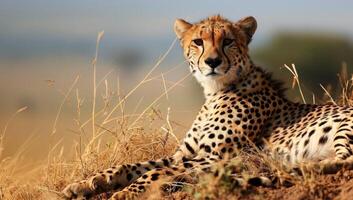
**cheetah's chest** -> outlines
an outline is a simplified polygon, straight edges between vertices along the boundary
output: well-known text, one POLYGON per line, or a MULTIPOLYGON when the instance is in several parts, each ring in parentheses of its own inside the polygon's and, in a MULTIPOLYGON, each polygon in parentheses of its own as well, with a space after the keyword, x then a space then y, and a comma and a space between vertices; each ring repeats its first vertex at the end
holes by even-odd
POLYGON ((200 117, 200 123, 198 127, 200 137, 199 148, 207 153, 215 152, 223 154, 226 153, 231 153, 231 155, 235 156, 235 151, 241 150, 248 142, 253 140, 261 131, 266 118, 270 115, 271 111, 269 107, 265 108, 261 111, 261 106, 258 102, 250 100, 250 98, 240 98, 235 94, 230 94, 226 95, 220 95, 206 103, 200 117))

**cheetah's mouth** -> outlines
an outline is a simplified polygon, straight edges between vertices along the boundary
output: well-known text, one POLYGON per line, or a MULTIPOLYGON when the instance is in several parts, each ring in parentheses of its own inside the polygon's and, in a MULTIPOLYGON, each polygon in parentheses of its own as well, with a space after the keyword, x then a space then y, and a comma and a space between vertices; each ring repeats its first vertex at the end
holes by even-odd
POLYGON ((212 76, 210 77, 219 75, 221 74, 217 73, 213 70, 212 71, 206 74, 206 76, 212 76))

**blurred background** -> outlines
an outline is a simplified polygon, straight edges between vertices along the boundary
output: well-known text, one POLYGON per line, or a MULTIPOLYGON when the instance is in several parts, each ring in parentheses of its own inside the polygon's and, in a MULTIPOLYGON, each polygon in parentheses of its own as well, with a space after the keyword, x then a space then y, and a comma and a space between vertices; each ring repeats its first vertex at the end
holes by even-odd
MULTIPOLYGON (((153 67, 174 41, 173 23, 176 18, 183 18, 191 22, 196 22, 210 15, 220 14, 234 21, 250 14, 258 19, 258 29, 250 46, 250 53, 256 63, 274 72, 274 76, 287 82, 287 87, 291 87, 291 75, 282 65, 295 63, 307 98, 311 100, 313 93, 319 100, 324 93, 319 83, 329 90, 333 95, 337 93, 338 80, 337 76, 344 67, 350 75, 353 71, 353 1, 325 1, 319 0, 277 1, 273 0, 253 2, 249 1, 207 0, 188 1, 184 0, 173 1, 159 0, 150 1, 136 0, 101 1, 93 0, 78 1, 14 0, 0 0, 0 126, 2 131, 11 117, 19 109, 26 106, 26 110, 18 114, 7 127, 4 143, 5 149, 2 156, 12 155, 24 143, 34 151, 33 160, 44 155, 47 148, 63 137, 67 141, 75 137, 74 132, 77 114, 77 95, 82 99, 82 118, 88 119, 92 107, 93 69, 91 62, 95 54, 97 33, 104 30, 105 34, 100 43, 97 67, 97 82, 101 83, 97 91, 98 106, 113 106, 104 104, 109 96, 112 103, 130 92, 153 67), (31 145, 25 142, 31 137, 31 145)), ((203 101, 201 89, 191 77, 179 83, 179 81, 189 73, 177 41, 162 63, 155 69, 146 83, 130 96, 124 109, 131 114, 140 113, 168 88, 175 86, 167 95, 159 100, 155 106, 164 117, 170 107, 170 117, 184 127, 179 134, 186 130, 203 101)), ((297 90, 290 90, 289 94, 295 101, 300 101, 297 90)))

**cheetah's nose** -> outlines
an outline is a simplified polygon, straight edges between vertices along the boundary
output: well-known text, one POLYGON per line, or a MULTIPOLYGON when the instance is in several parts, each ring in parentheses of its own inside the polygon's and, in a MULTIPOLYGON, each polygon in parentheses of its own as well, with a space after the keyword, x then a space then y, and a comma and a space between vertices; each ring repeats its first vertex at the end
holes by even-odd
POLYGON ((218 57, 214 58, 210 58, 210 57, 206 59, 205 62, 207 65, 213 69, 214 69, 219 66, 222 62, 221 58, 218 57))

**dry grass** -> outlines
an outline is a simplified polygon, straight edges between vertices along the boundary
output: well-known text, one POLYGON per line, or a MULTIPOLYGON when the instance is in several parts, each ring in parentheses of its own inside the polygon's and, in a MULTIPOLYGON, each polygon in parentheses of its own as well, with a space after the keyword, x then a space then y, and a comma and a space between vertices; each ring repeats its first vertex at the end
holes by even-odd
MULTIPOLYGON (((100 32, 97 39, 97 50, 92 63, 93 71, 93 90, 91 112, 86 116, 80 111, 85 102, 80 96, 79 90, 74 87, 79 80, 79 76, 74 80, 71 86, 67 91, 61 105, 58 110, 51 134, 57 135, 56 124, 60 117, 61 109, 70 95, 74 95, 76 99, 76 108, 77 116, 74 120, 76 129, 72 131, 76 138, 75 144, 69 151, 71 155, 67 154, 61 141, 50 141, 52 147, 46 160, 40 163, 24 163, 23 157, 30 142, 23 144, 15 155, 5 158, 1 154, 3 147, 3 140, 6 135, 7 126, 26 108, 19 109, 9 120, 0 135, 0 199, 28 200, 33 199, 58 199, 64 186, 76 180, 84 179, 97 172, 108 167, 125 163, 131 163, 168 156, 173 153, 179 142, 175 129, 180 125, 170 119, 169 108, 167 113, 159 113, 157 104, 160 99, 168 96, 168 92, 183 81, 186 77, 167 88, 164 76, 151 77, 152 73, 159 65, 173 46, 175 41, 157 63, 133 89, 124 95, 118 90, 113 92, 105 78, 98 81, 96 75, 99 43, 104 33, 100 32), (144 83, 157 78, 162 80, 164 85, 164 91, 139 114, 127 114, 125 108, 130 96, 144 83), (98 99, 104 103, 98 104, 98 99), (100 98, 97 94, 104 94, 100 98)), ((298 191, 304 194, 304 199, 317 199, 328 197, 330 193, 335 194, 333 190, 327 189, 327 193, 318 189, 321 183, 316 180, 326 180, 327 177, 314 174, 306 174, 303 179, 289 176, 283 169, 281 165, 260 152, 255 152, 251 154, 243 154, 232 161, 232 165, 226 170, 219 166, 219 177, 207 174, 200 178, 199 184, 186 186, 184 191, 164 196, 159 193, 158 187, 152 188, 153 192, 142 198, 149 199, 265 199, 281 199, 285 193, 298 191), (250 177, 256 175, 274 176, 279 172, 291 179, 295 185, 293 190, 282 188, 271 189, 261 188, 237 188, 230 182, 231 172, 238 172, 244 177, 250 177)), ((353 106, 353 76, 349 77, 344 66, 339 78, 341 85, 341 94, 336 101, 327 93, 329 100, 341 105, 348 105, 353 106)), ((300 94, 305 102, 303 93, 300 87, 299 77, 293 64, 292 68, 288 67, 300 89, 300 94)), ((95 198, 102 199, 107 198, 104 194, 95 198)), ((344 180, 346 175, 336 175, 344 180)))
POLYGON ((47 160, 42 162, 29 165, 23 160, 24 155, 31 139, 20 147, 15 155, 4 158, 1 154, 4 148, 3 142, 7 132, 7 128, 14 120, 16 116, 26 109, 26 107, 20 109, 11 116, 0 135, 0 199, 60 199, 60 192, 64 186, 76 180, 83 179, 103 169, 124 163, 130 163, 163 157, 173 154, 179 141, 173 130, 181 125, 169 119, 169 111, 165 117, 158 109, 157 103, 173 89, 190 75, 174 83, 169 87, 165 84, 163 92, 140 113, 130 114, 124 109, 129 99, 139 87, 152 80, 160 78, 164 79, 163 75, 151 77, 152 73, 160 64, 174 45, 175 41, 157 63, 135 87, 125 94, 120 91, 118 86, 117 92, 110 88, 106 79, 109 73, 97 82, 96 73, 99 43, 105 32, 99 32, 97 39, 97 49, 92 62, 93 74, 93 88, 91 111, 86 117, 81 110, 84 103, 76 86, 79 81, 79 75, 75 79, 64 95, 62 102, 59 107, 50 134, 53 135, 57 134, 57 124, 61 116, 63 106, 67 101, 69 96, 75 96, 77 117, 73 119, 76 129, 71 131, 76 137, 75 145, 69 151, 69 156, 66 152, 61 141, 49 141, 52 147, 48 153, 47 160), (103 93, 102 97, 97 96, 101 92, 103 93), (104 102, 99 104, 98 101, 104 102))

